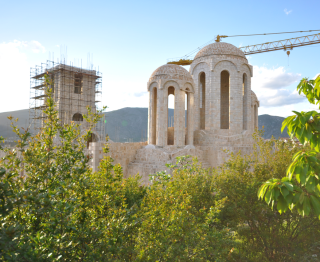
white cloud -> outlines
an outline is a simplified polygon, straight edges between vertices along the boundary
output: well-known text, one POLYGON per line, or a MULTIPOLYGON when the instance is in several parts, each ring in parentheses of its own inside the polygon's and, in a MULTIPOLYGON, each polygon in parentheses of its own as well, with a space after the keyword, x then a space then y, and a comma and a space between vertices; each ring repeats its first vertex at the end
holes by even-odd
POLYGON ((286 70, 282 67, 274 68, 268 69, 270 68, 254 66, 253 70, 254 74, 252 81, 252 87, 253 85, 256 89, 257 88, 280 89, 289 86, 294 83, 301 79, 301 74, 297 74, 286 72, 286 70))
POLYGON ((30 49, 35 53, 39 53, 40 52, 45 53, 46 50, 44 46, 43 46, 37 41, 34 40, 27 43, 27 44, 30 49))
POLYGON ((301 74, 288 72, 283 67, 271 68, 254 66, 252 82, 251 86, 253 91, 255 92, 260 102, 259 114, 268 114, 279 115, 283 116, 290 115, 292 110, 305 106, 306 98, 298 94, 296 90, 296 86, 298 82, 301 78, 301 74))
POLYGON ((288 105, 297 104, 306 101, 306 99, 304 96, 300 96, 297 91, 290 92, 292 91, 285 89, 279 89, 281 90, 277 90, 274 92, 267 92, 259 96, 259 98, 261 106, 266 107, 275 107, 288 105))
POLYGON ((148 92, 144 91, 140 92, 135 92, 133 95, 133 96, 138 97, 144 96, 147 95, 148 92))
POLYGON ((293 11, 291 10, 284 9, 285 14, 288 15, 293 11))
POLYGON ((29 108, 30 84, 30 66, 35 64, 30 64, 30 60, 28 54, 33 54, 32 57, 34 57, 35 53, 41 53, 45 52, 45 48, 37 41, 30 41, 30 42, 14 40, 15 41, 0 43, 0 70, 1 74, 0 81, 0 112, 12 111, 29 108))

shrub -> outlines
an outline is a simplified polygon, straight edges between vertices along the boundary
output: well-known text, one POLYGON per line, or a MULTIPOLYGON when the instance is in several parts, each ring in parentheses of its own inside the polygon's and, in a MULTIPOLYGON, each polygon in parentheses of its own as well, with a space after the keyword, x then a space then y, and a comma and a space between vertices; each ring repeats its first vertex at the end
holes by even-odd
POLYGON ((220 168, 214 171, 215 188, 219 188, 221 197, 227 197, 227 201, 220 214, 220 219, 223 225, 230 227, 234 231, 239 244, 233 255, 233 261, 302 261, 302 257, 313 243, 320 240, 320 227, 316 214, 311 214, 307 217, 302 217, 296 212, 291 212, 280 215, 277 210, 273 210, 257 199, 257 191, 263 182, 271 178, 280 178, 285 176, 286 170, 291 161, 292 156, 298 149, 291 144, 273 139, 269 141, 265 141, 256 134, 255 135, 256 143, 254 153, 250 156, 243 157, 240 153, 231 155, 230 159, 220 168))

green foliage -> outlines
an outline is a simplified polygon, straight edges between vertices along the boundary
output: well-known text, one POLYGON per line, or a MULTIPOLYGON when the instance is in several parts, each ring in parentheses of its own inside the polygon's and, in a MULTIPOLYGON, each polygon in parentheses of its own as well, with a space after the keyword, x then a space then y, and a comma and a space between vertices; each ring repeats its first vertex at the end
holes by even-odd
POLYGON ((207 170, 202 169, 196 162, 187 161, 188 156, 177 158, 177 164, 170 166, 174 170, 172 175, 175 179, 169 179, 161 173, 150 187, 149 192, 143 200, 139 214, 142 220, 141 227, 138 232, 137 245, 139 252, 137 256, 137 261, 226 261, 230 251, 235 245, 232 234, 226 226, 222 226, 218 218, 220 211, 224 204, 225 200, 217 197, 212 177, 207 170))
MULTIPOLYGON (((73 123, 69 125, 61 125, 51 94, 51 90, 47 88, 48 98, 46 102, 47 107, 44 112, 47 118, 41 131, 33 137, 28 131, 20 132, 11 116, 13 129, 19 137, 16 149, 0 148, 5 154, 0 160, 0 261, 164 261, 225 261, 234 245, 233 237, 226 226, 222 226, 218 218, 219 213, 224 204, 224 199, 216 198, 211 176, 197 164, 183 163, 183 157, 178 160, 177 167, 173 166, 175 179, 168 175, 154 181, 150 187, 141 186, 139 176, 124 179, 120 165, 113 165, 110 157, 106 155, 100 163, 98 172, 93 172, 89 166, 90 156, 87 152, 86 145, 95 124, 99 119, 99 115, 88 108, 88 113, 84 118, 88 123, 89 129, 81 136, 79 126, 73 123)), ((109 153, 107 143, 103 153, 109 153)), ((47 86, 51 84, 46 80, 47 86)))
POLYGON ((190 160, 190 156, 178 157, 176 165, 168 165, 170 173, 162 172, 150 176, 151 185, 141 186, 139 175, 124 180, 121 165, 113 165, 107 143, 103 150, 106 155, 100 163, 98 171, 93 173, 89 165, 90 159, 86 145, 95 124, 99 119, 99 115, 89 109, 84 119, 88 122, 89 129, 81 136, 78 124, 61 125, 48 88, 48 95, 45 125, 38 135, 31 136, 28 130, 20 131, 11 117, 12 126, 19 138, 16 149, 3 148, 0 140, 0 150, 5 154, 0 160, 0 261, 190 261, 280 261, 314 261, 319 256, 320 226, 315 210, 320 206, 315 193, 318 155, 316 150, 307 144, 300 153, 300 148, 277 140, 263 141, 257 133, 254 154, 245 158, 238 154, 231 154, 229 159, 221 168, 210 170, 203 169, 196 159, 190 160), (259 196, 265 198, 270 205, 276 206, 278 211, 270 209, 256 197, 257 190, 266 179, 270 181, 259 190, 259 196), (286 169, 293 158, 302 165, 302 169, 286 169), (303 218, 298 212, 309 215, 303 218), (293 211, 284 213, 289 207, 293 211), (291 201, 294 207, 287 205, 291 201))
MULTIPOLYGON (((282 126, 282 132, 286 126, 287 131, 291 138, 296 137, 302 145, 300 150, 293 155, 291 164, 288 166, 285 177, 279 178, 273 178, 269 180, 261 186, 258 192, 258 197, 265 200, 273 209, 274 205, 280 213, 285 213, 289 208, 291 211, 296 209, 300 215, 307 216, 312 212, 320 217, 320 160, 318 156, 320 152, 320 113, 315 111, 303 112, 292 111, 296 114, 289 117, 284 120, 282 126)), ((320 105, 320 75, 314 80, 309 80, 305 78, 301 80, 297 88, 299 94, 303 93, 311 104, 316 105, 320 105)))
MULTIPOLYGON (((320 240, 320 225, 317 216, 311 212, 308 217, 302 217, 294 210, 290 212, 280 215, 280 211, 270 209, 256 197, 257 191, 263 182, 272 178, 281 180, 286 173, 286 167, 290 164, 292 156, 300 149, 292 148, 291 144, 273 139, 269 141, 265 141, 256 134, 255 137, 256 142, 254 152, 252 155, 244 157, 239 154, 231 154, 230 159, 220 168, 214 171, 214 179, 215 187, 219 189, 221 198, 228 197, 225 206, 221 210, 219 218, 223 225, 228 226, 233 231, 238 242, 230 260, 240 262, 270 261, 274 262, 293 261, 303 261, 304 256, 310 257, 318 253, 309 249, 314 243, 320 240)), ((278 195, 278 201, 272 204, 281 206, 282 202, 279 200, 282 196, 287 197, 293 189, 290 185, 283 181, 284 186, 278 191, 270 191, 278 195)))

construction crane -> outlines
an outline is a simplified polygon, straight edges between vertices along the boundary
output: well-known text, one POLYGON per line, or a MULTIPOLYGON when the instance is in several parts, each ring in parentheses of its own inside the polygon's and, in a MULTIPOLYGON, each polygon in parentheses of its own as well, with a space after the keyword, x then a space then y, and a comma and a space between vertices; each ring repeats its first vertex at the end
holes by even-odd
MULTIPOLYGON (((249 55, 254 54, 279 50, 287 51, 287 55, 289 55, 291 50, 295 47, 308 46, 306 45, 320 44, 320 33, 315 34, 276 41, 263 43, 261 44, 245 46, 238 49, 242 50, 245 55, 249 55)), ((179 58, 171 59, 168 60, 167 64, 185 65, 189 65, 194 61, 191 59, 191 55, 198 51, 209 43, 206 43, 206 44, 192 51, 188 54, 183 57, 179 58)), ((230 37, 247 36, 265 35, 278 34, 294 33, 309 32, 320 31, 320 30, 310 30, 306 31, 298 31, 290 32, 270 33, 259 34, 243 35, 235 35, 231 36, 221 35, 217 35, 214 42, 220 42, 222 38, 230 37)), ((208 42, 210 43, 213 41, 212 40, 208 42)))

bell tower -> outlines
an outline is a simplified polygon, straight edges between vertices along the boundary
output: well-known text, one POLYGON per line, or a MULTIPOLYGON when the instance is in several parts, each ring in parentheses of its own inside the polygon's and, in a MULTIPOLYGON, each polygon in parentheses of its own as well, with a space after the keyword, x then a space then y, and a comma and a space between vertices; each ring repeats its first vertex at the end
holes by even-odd
MULTIPOLYGON (((69 124, 73 121, 81 125, 82 130, 86 128, 86 123, 84 122, 83 115, 87 113, 87 109, 88 105, 94 113, 100 106, 102 90, 102 75, 95 70, 90 70, 79 67, 47 61, 48 62, 30 69, 30 98, 29 119, 32 128, 36 133, 42 127, 46 116, 43 111, 46 107, 45 102, 47 95, 45 92, 45 81, 44 76, 47 74, 49 78, 53 83, 50 87, 52 91, 52 95, 55 102, 61 124, 69 124)), ((96 127, 93 133, 92 141, 99 141, 102 134, 104 134, 104 123, 99 123, 96 127)))

